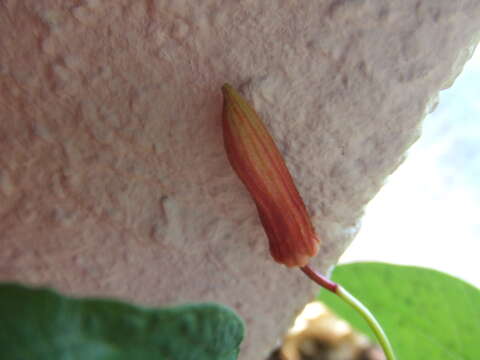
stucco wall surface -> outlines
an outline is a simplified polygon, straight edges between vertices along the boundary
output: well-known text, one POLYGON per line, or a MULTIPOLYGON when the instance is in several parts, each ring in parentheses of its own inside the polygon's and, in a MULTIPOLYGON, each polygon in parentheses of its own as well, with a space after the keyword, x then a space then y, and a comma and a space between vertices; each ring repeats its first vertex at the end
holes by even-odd
POLYGON ((261 114, 278 143, 322 238, 321 250, 313 265, 325 271, 333 264, 357 231, 362 209, 400 162, 408 146, 418 137, 419 122, 434 104, 437 92, 452 81, 471 52, 480 28, 480 2, 476 0, 379 0, 305 1, 283 0, 242 1, 234 0, 215 1, 1 0, 0 5, 0 279, 50 285, 70 294, 113 296, 152 306, 195 301, 214 301, 230 305, 247 321, 248 333, 240 359, 264 359, 316 288, 299 272, 275 264, 269 257, 266 239, 249 196, 227 162, 223 147, 220 121, 222 104, 220 87, 225 81, 241 88, 261 114))

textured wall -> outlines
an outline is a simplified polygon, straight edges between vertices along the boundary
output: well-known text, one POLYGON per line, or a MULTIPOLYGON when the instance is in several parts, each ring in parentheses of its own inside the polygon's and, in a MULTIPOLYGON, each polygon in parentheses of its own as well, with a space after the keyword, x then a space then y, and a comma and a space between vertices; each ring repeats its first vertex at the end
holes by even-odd
POLYGON ((450 83, 468 57, 480 29, 480 4, 479 0, 326 1, 264 0, 185 1, 71 0, 1 0, 0 13, 0 279, 50 285, 69 293, 115 296, 151 305, 208 300, 229 304, 244 317, 249 328, 241 359, 263 359, 303 304, 311 298, 314 288, 299 271, 289 270, 272 262, 267 251, 267 242, 251 200, 229 166, 222 145, 220 119, 222 102, 220 87, 226 81, 240 87, 264 117, 288 163, 323 240, 321 253, 314 265, 324 270, 333 264, 356 232, 362 209, 401 160, 404 152, 418 135, 418 125, 435 100, 437 92, 450 83))

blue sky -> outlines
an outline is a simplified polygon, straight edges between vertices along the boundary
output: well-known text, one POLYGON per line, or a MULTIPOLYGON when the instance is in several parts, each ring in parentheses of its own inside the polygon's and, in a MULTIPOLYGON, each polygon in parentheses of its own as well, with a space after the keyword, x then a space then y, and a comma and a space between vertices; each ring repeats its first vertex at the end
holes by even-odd
POLYGON ((379 261, 433 268, 461 278, 480 288, 480 49, 477 50, 451 88, 440 92, 438 107, 423 122, 421 138, 410 148, 406 161, 388 179, 384 187, 367 206, 361 229, 356 239, 340 260, 341 263, 357 261, 379 261))

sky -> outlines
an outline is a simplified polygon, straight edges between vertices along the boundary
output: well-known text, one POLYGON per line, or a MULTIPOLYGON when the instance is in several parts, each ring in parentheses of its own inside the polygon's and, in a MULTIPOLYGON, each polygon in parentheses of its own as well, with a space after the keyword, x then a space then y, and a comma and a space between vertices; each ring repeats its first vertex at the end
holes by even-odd
POLYGON ((360 232, 342 257, 339 263, 347 263, 359 261, 377 261, 434 268, 460 278, 480 288, 480 46, 450 88, 440 92, 438 107, 424 119, 421 137, 408 151, 406 160, 387 180, 385 185, 366 208, 360 232))

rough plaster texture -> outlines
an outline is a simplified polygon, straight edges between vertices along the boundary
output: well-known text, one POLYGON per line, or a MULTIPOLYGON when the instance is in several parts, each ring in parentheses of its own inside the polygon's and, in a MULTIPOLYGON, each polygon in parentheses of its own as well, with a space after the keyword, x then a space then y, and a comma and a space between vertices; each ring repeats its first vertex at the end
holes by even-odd
POLYGON ((323 242, 315 265, 324 271, 333 264, 355 234, 364 206, 380 188, 386 176, 398 166, 406 149, 417 138, 419 122, 435 101, 437 92, 453 80, 472 50, 480 27, 480 4, 479 0, 325 1, 264 0, 260 1, 143 1, 1 0, 0 13, 0 279, 50 285, 71 294, 113 296, 153 305, 210 300, 232 306, 246 320, 248 331, 241 359, 264 359, 303 304, 311 298, 315 289, 300 272, 279 266, 270 259, 265 236, 249 196, 229 166, 222 145, 220 121, 222 101, 220 87, 226 81, 241 87, 262 115, 275 136, 310 211, 323 242))

